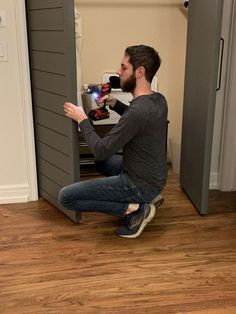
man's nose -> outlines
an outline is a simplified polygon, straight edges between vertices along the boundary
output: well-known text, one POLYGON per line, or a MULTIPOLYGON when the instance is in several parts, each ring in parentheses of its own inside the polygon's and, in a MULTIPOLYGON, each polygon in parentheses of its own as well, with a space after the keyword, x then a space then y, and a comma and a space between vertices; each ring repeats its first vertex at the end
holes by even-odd
POLYGON ((118 70, 117 68, 116 74, 120 76, 121 74, 120 67, 118 70))

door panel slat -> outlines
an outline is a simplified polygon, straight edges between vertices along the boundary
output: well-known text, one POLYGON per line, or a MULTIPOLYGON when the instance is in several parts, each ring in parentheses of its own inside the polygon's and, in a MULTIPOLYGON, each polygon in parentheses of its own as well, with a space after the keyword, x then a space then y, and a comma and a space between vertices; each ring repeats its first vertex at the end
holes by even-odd
POLYGON ((34 30, 43 30, 41 31, 50 30, 56 30, 63 31, 64 24, 63 15, 63 11, 59 8, 49 8, 51 9, 38 10, 34 10, 29 12, 30 27, 31 31, 34 30), (52 18, 53 15, 53 20, 52 18))
POLYGON ((64 54, 58 54, 46 52, 36 51, 32 51, 31 56, 31 62, 32 68, 33 70, 37 70, 54 73, 55 74, 60 74, 65 75, 66 71, 65 70, 64 57, 65 59, 64 54))
POLYGON ((29 0, 27 1, 28 5, 28 8, 29 10, 36 9, 56 8, 62 8, 63 6, 63 1, 61 0, 29 0))

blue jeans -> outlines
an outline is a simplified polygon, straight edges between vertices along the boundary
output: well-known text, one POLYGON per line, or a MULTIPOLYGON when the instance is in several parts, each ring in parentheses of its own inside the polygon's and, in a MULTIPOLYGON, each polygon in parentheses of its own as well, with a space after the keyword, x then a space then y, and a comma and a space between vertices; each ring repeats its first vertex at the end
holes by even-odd
POLYGON ((99 212, 115 216, 124 217, 128 207, 129 203, 148 203, 157 196, 160 192, 156 190, 147 190, 136 187, 131 181, 123 170, 122 156, 118 155, 113 155, 113 156, 103 161, 95 161, 95 164, 98 171, 108 177, 87 180, 72 184, 61 189, 59 196, 59 201, 63 206, 65 208, 71 210, 76 210, 82 212, 99 212))

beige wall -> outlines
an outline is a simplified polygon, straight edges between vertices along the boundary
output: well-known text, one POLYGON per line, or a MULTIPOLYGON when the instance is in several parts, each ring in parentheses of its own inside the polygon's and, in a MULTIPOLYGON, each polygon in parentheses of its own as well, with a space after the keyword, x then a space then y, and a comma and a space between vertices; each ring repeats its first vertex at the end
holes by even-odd
POLYGON ((184 76, 186 41, 187 19, 184 13, 183 5, 183 1, 137 0, 116 1, 100 0, 75 0, 76 6, 81 16, 82 22, 82 49, 81 53, 82 71, 82 83, 101 82, 103 72, 110 71, 115 71, 119 66, 125 48, 130 45, 137 44, 146 44, 155 47, 159 52, 162 60, 162 64, 157 76, 158 78, 158 90, 166 96, 169 106, 169 137, 178 136, 181 134, 184 76))
POLYGON ((24 0, 0 0, 0 10, 5 10, 7 23, 5 27, 0 27, 0 41, 4 41, 7 46, 7 61, 0 63, 0 110, 1 108, 0 120, 0 204, 4 203, 21 202, 37 199, 35 159, 33 137, 32 107, 30 95, 29 68, 26 35, 26 23, 24 7, 24 0))

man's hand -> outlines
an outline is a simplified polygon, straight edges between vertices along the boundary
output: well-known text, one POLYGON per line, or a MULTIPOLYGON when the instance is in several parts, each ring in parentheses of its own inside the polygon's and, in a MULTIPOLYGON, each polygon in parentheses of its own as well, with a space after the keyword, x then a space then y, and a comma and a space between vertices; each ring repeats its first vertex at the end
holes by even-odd
POLYGON ((105 101, 106 101, 106 105, 110 106, 108 107, 112 109, 115 105, 117 100, 116 98, 109 94, 104 96, 98 100, 97 101, 98 104, 103 104, 104 102, 105 101))
POLYGON ((72 104, 72 103, 67 102, 64 104, 64 108, 65 116, 71 118, 79 123, 84 120, 88 118, 87 117, 82 107, 79 107, 72 104))

